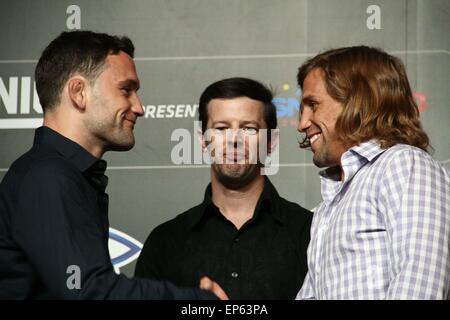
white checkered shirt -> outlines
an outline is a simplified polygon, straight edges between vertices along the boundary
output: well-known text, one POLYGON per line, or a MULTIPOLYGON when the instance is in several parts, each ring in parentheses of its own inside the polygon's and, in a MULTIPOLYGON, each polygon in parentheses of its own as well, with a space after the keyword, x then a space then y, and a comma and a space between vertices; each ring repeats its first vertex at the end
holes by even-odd
POLYGON ((308 273, 296 299, 447 299, 449 291, 450 279, 450 173, 437 161, 420 149, 407 145, 399 144, 384 150, 373 140, 353 147, 343 154, 341 160, 345 178, 342 183, 339 177, 328 176, 325 170, 321 172, 321 189, 323 200, 314 214, 311 230, 311 240, 308 250, 308 273))

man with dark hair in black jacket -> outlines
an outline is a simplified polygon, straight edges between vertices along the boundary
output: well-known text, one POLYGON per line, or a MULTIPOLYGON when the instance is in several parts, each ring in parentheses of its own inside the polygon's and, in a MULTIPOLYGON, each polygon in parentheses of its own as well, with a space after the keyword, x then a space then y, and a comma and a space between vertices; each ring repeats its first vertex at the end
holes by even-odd
MULTIPOLYGON (((176 285, 191 286, 203 275, 210 276, 221 284, 231 299, 294 299, 307 271, 306 253, 309 241, 312 214, 297 204, 282 199, 266 175, 275 171, 268 170, 266 158, 274 152, 278 139, 276 111, 271 91, 261 83, 248 78, 231 78, 216 82, 207 87, 201 96, 199 106, 199 118, 201 122, 202 147, 209 152, 213 160, 211 166, 211 182, 206 190, 203 202, 156 228, 147 239, 136 266, 136 276, 173 281, 176 285)), ((271 170, 278 164, 272 163, 271 170)))
MULTIPOLYGON (((178 288, 169 282, 127 278, 114 272, 108 250, 108 196, 105 192, 107 182, 105 161, 101 159, 105 152, 111 150, 123 151, 131 149, 135 142, 133 130, 138 117, 143 115, 143 108, 138 95, 139 81, 133 59, 134 47, 130 39, 85 31, 64 32, 49 44, 42 54, 35 71, 36 87, 44 113, 44 123, 36 132, 33 147, 11 165, 0 186, 0 299, 215 299, 214 295, 207 291, 191 288, 178 288), (74 269, 81 278, 73 284, 69 281, 74 269)), ((204 278, 200 287, 210 290, 223 299, 227 297, 216 283, 204 278)))

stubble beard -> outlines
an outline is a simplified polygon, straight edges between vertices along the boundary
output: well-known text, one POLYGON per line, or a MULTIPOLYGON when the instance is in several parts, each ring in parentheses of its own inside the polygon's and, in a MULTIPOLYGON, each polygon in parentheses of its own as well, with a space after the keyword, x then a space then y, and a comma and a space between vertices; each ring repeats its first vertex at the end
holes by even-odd
POLYGON ((90 119, 86 123, 86 128, 91 136, 91 139, 95 139, 98 143, 102 145, 104 151, 127 151, 134 147, 135 141, 134 133, 132 128, 125 128, 124 119, 120 123, 116 123, 116 118, 108 119, 104 116, 100 116, 95 119, 90 119))
POLYGON ((261 164, 213 164, 212 169, 217 178, 218 181, 226 187, 230 189, 237 189, 241 188, 245 186, 255 179, 259 174, 261 168, 261 164))
POLYGON ((123 122, 122 121, 122 125, 118 125, 114 126, 114 133, 111 138, 109 142, 110 147, 109 150, 116 151, 127 151, 133 148, 135 144, 135 139, 133 130, 130 128, 126 128, 123 126, 123 122))

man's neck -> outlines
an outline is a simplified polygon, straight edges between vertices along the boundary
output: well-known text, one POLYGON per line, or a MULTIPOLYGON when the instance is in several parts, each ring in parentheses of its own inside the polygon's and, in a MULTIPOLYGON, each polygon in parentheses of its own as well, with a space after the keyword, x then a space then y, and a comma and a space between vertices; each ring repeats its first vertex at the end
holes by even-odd
POLYGON ((43 125, 57 132, 63 136, 73 141, 78 144, 86 150, 95 157, 100 159, 103 155, 104 151, 98 144, 90 140, 85 134, 88 131, 79 128, 72 123, 70 124, 66 123, 59 118, 59 119, 50 115, 45 115, 43 125))
POLYGON ((252 218, 259 198, 264 188, 264 176, 258 176, 252 181, 241 188, 233 189, 228 188, 218 181, 216 177, 212 174, 211 184, 212 188, 212 202, 219 208, 221 213, 239 229, 241 228, 243 224, 252 218))

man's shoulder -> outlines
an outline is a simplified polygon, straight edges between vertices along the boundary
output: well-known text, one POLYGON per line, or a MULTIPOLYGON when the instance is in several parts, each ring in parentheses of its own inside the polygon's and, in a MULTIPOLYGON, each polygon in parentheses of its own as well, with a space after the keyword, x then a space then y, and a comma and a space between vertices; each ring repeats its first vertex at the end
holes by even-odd
POLYGON ((398 143, 386 149, 385 154, 387 156, 392 157, 399 156, 397 155, 408 153, 412 155, 415 154, 419 156, 426 157, 431 157, 428 153, 421 149, 411 145, 398 143))
POLYGON ((152 232, 154 236, 174 235, 179 236, 187 232, 187 231, 198 216, 199 212, 202 208, 202 204, 199 204, 179 214, 173 218, 167 221, 162 223, 155 228, 152 232))
POLYGON ((159 225, 152 229, 145 242, 139 259, 141 262, 147 258, 143 257, 151 256, 157 252, 163 252, 173 254, 183 247, 188 236, 189 226, 192 220, 193 210, 199 206, 196 206, 159 225))
POLYGON ((280 195, 277 189, 269 179, 266 179, 265 186, 265 192, 269 191, 268 192, 270 201, 272 205, 275 204, 281 212, 290 216, 296 216, 308 218, 311 214, 312 217, 312 212, 306 209, 299 204, 295 202, 288 200, 280 195))
POLYGON ((395 166, 399 166, 399 165, 403 168, 409 167, 413 167, 413 166, 418 168, 424 166, 429 167, 433 167, 437 169, 442 169, 443 167, 442 163, 435 159, 427 152, 421 149, 414 146, 403 144, 396 144, 386 150, 381 158, 384 163, 386 167, 395 166))
POLYGON ((290 201, 280 196, 279 197, 278 201, 279 209, 285 215, 289 222, 290 221, 294 220, 307 221, 312 219, 312 217, 313 213, 309 210, 303 207, 297 203, 295 202, 290 201))
POLYGON ((33 148, 32 148, 13 162, 5 176, 5 184, 9 180, 13 180, 19 184, 25 180, 36 183, 48 183, 52 177, 67 177, 70 175, 77 174, 76 169, 65 159, 57 153, 47 152, 33 148))

